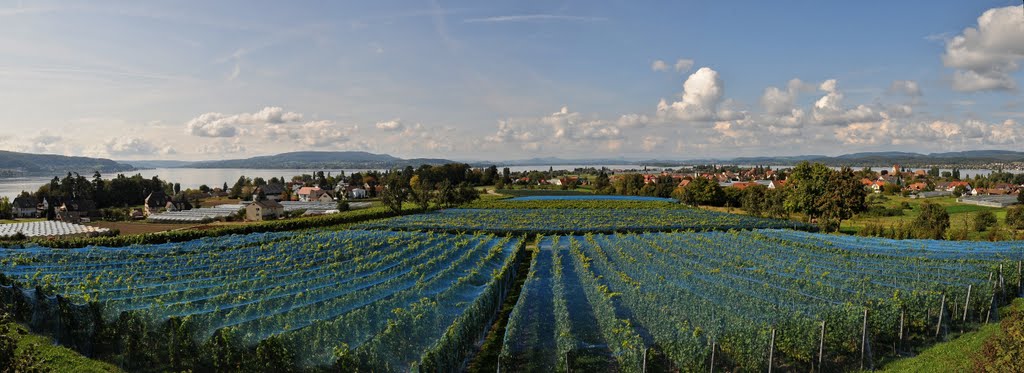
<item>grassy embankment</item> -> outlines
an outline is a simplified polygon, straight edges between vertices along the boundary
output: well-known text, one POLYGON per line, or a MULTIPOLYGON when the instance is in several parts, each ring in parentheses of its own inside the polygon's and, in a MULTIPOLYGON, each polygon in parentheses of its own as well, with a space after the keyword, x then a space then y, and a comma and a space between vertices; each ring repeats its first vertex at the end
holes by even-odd
MULTIPOLYGON (((14 371, 53 372, 120 372, 121 370, 111 364, 87 358, 72 350, 62 346, 55 345, 50 338, 30 333, 24 326, 17 323, 0 320, 0 348, 6 343, 13 342, 14 346, 14 371)), ((10 356, 0 357, 1 362, 10 356)), ((10 352, 5 350, 0 352, 5 355, 10 352)), ((0 367, 1 371, 12 367, 0 367)))
MULTIPOLYGON (((984 326, 977 331, 964 334, 950 341, 938 344, 926 349, 916 356, 893 361, 882 368, 883 372, 970 372, 975 371, 975 360, 984 355, 983 351, 986 342, 990 342, 997 338, 1006 337, 1002 323, 993 323, 984 326)), ((1024 312, 1024 298, 1018 298, 1010 305, 1000 309, 1000 313, 1004 318, 1011 312, 1024 312)))

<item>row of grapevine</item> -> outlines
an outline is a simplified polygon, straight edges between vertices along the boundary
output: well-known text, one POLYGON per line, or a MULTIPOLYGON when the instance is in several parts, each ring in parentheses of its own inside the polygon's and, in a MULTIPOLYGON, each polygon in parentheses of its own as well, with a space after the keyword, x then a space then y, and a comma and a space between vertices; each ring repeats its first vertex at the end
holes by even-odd
MULTIPOLYGON (((358 228, 369 229, 423 230, 457 232, 475 231, 497 233, 563 234, 578 232, 604 233, 685 230, 712 230, 782 228, 813 230, 812 226, 794 221, 768 219, 689 208, 633 208, 611 209, 585 208, 518 208, 496 209, 466 209, 443 210, 430 213, 399 217, 360 224, 358 228)), ((505 202, 511 204, 531 202, 505 202)), ((570 203, 586 203, 574 201, 570 203)))
POLYGON ((617 360, 595 369, 638 371, 653 363, 652 355, 664 356, 672 366, 685 371, 727 368, 758 370, 771 366, 796 370, 868 368, 878 356, 908 351, 914 346, 940 340, 951 330, 962 330, 993 319, 992 308, 1021 291, 1019 266, 1024 258, 1024 246, 1020 242, 974 243, 968 248, 933 241, 862 239, 780 230, 662 233, 568 236, 544 238, 519 305, 509 325, 502 353, 503 365, 513 367, 526 361, 558 361, 557 371, 581 369, 565 359, 577 350, 588 352, 587 346, 563 342, 580 333, 568 326, 593 316, 609 351, 617 360), (534 334, 532 313, 551 309, 557 334, 534 334), (564 289, 565 279, 578 279, 586 296, 586 302, 573 301, 564 289))
POLYGON ((256 350, 288 366, 323 367, 340 360, 351 365, 371 367, 385 371, 403 371, 422 362, 447 369, 461 363, 504 299, 513 278, 515 262, 521 255, 522 238, 485 235, 376 231, 319 231, 295 233, 266 233, 178 243, 119 248, 95 247, 67 250, 42 248, 0 249, 0 268, 5 286, 0 289, 0 307, 65 344, 82 347, 83 352, 122 364, 127 369, 153 365, 175 370, 246 364, 227 351, 256 350), (147 352, 130 346, 161 345, 147 352))

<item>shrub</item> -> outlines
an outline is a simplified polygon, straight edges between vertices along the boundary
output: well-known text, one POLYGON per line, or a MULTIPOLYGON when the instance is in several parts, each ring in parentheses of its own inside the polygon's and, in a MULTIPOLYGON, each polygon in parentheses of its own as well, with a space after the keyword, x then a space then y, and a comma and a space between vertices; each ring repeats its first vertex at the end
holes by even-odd
POLYGON ((948 213, 942 206, 927 202, 922 205, 920 214, 914 221, 912 225, 918 230, 917 237, 922 238, 940 239, 944 238, 946 230, 950 227, 950 218, 948 213))
POLYGON ((1006 225, 1012 228, 1017 229, 1024 229, 1024 205, 1020 205, 1008 209, 1007 214, 1005 219, 1006 225))
POLYGON ((988 229, 996 225, 997 221, 995 215, 990 211, 986 210, 979 213, 974 217, 974 230, 978 232, 983 232, 988 229))

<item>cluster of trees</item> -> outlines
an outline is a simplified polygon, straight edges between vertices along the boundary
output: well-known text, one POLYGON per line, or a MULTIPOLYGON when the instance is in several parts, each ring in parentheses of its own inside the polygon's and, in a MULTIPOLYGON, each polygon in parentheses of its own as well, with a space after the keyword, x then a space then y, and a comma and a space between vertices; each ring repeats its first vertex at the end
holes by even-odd
POLYGON ((866 199, 867 193, 857 175, 849 168, 834 170, 820 163, 802 162, 791 171, 785 188, 770 189, 762 185, 753 185, 741 190, 736 188, 721 188, 717 181, 704 178, 695 178, 684 187, 679 188, 672 192, 673 197, 689 205, 702 205, 740 207, 754 216, 787 217, 793 213, 802 214, 808 222, 817 223, 824 231, 834 231, 838 229, 842 220, 850 219, 854 215, 867 209, 866 199))
POLYGON ((138 174, 128 177, 121 173, 111 179, 104 179, 100 173, 96 171, 91 180, 76 173, 69 173, 63 178, 55 177, 48 183, 43 185, 30 195, 38 201, 47 201, 51 207, 58 205, 63 201, 74 200, 88 200, 94 202, 97 209, 134 206, 143 204, 147 196, 152 192, 161 191, 171 195, 180 191, 180 184, 167 183, 155 176, 148 179, 138 174))
POLYGON ((496 167, 492 166, 484 172, 475 171, 465 164, 447 164, 440 166, 423 165, 416 169, 410 167, 400 170, 392 170, 384 175, 382 181, 383 188, 380 196, 383 204, 396 213, 402 211, 405 202, 414 202, 420 210, 427 210, 431 203, 444 207, 450 207, 476 200, 480 197, 473 186, 483 183, 482 174, 490 174, 490 178, 497 176, 496 167))

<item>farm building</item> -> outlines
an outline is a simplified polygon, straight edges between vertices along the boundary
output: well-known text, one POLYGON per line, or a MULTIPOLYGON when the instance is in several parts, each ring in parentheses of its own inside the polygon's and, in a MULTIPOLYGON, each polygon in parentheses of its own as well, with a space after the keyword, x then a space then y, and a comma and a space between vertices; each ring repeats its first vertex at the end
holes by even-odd
POLYGON ((255 201, 245 207, 246 215, 246 220, 253 221, 259 221, 271 219, 279 219, 284 213, 284 207, 279 202, 271 200, 261 200, 259 201, 255 201))
POLYGON ((33 218, 38 216, 38 204, 34 197, 19 196, 12 201, 12 212, 15 218, 33 218))
POLYGON ((1017 204, 1017 195, 984 195, 972 196, 966 195, 957 199, 957 202, 982 206, 1002 208, 1017 204))

